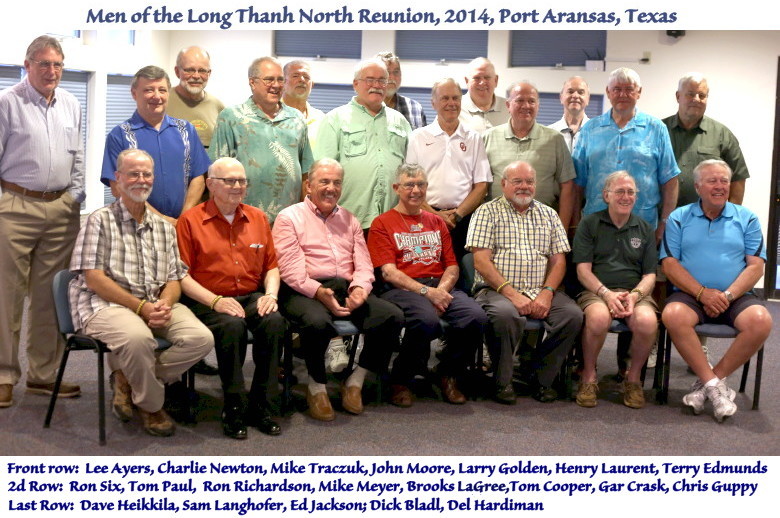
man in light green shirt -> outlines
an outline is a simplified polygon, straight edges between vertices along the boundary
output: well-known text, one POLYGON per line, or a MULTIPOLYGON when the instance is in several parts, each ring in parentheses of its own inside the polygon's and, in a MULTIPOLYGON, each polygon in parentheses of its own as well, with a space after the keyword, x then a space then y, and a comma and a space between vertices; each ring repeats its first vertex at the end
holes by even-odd
POLYGON ((214 160, 226 156, 236 158, 244 166, 249 185, 244 203, 257 207, 264 211, 272 223, 281 209, 301 201, 303 176, 313 162, 305 121, 301 113, 281 102, 284 79, 281 66, 275 58, 264 57, 255 60, 249 68, 249 84, 252 91, 251 97, 244 103, 226 108, 219 116, 209 150, 209 156, 214 160))
POLYGON ((368 60, 358 64, 352 85, 357 95, 348 103, 329 112, 320 125, 315 152, 316 159, 331 158, 339 161, 344 169, 344 180, 340 204, 355 215, 360 222, 363 229, 368 229, 375 217, 391 209, 397 202, 397 197, 392 188, 395 172, 404 159, 411 127, 402 114, 395 110, 386 107, 383 101, 388 79, 388 73, 384 63, 378 60, 368 60))

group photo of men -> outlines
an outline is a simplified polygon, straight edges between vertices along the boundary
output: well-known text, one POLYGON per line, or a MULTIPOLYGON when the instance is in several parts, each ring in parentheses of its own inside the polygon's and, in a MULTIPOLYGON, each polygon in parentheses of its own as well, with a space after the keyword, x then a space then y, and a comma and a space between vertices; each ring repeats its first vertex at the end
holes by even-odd
MULTIPOLYGON (((538 121, 542 95, 529 70, 500 82, 496 64, 482 56, 448 69, 432 84, 427 105, 402 94, 404 58, 385 50, 354 64, 351 100, 327 112, 310 103, 317 79, 311 61, 252 55, 229 79, 248 87, 243 102, 225 105, 209 87, 213 65, 210 50, 193 42, 177 51, 172 74, 154 63, 138 68, 128 89, 136 111, 106 134, 99 179, 115 200, 83 217, 80 208, 88 189, 81 129, 86 123, 77 99, 59 84, 67 62, 61 42, 47 34, 34 39, 25 50, 23 80, 0 92, 0 273, 0 413, 13 407, 22 392, 52 397, 63 350, 52 295, 52 279, 59 270, 70 270, 69 301, 75 329, 107 345, 111 412, 123 424, 137 419, 145 433, 159 437, 173 436, 194 396, 181 378, 188 371, 217 378, 221 392, 218 417, 224 436, 245 441, 256 430, 269 437, 283 434, 279 405, 285 376, 282 357, 295 351, 305 367, 294 388, 308 417, 323 423, 369 412, 367 381, 379 385, 381 401, 406 410, 432 395, 459 410, 491 401, 510 406, 526 396, 544 405, 567 404, 581 416, 605 402, 604 369, 598 370, 600 352, 615 321, 628 327, 617 340, 619 403, 641 410, 650 398, 644 371, 663 364, 656 350, 665 331, 693 375, 681 403, 692 414, 709 413, 719 423, 736 414, 740 402, 729 378, 756 354, 772 332, 772 315, 755 288, 766 271, 766 241, 758 215, 741 203, 754 186, 738 138, 725 125, 706 115, 710 86, 707 76, 691 70, 667 88, 678 104, 674 115, 642 111, 643 79, 639 66, 621 66, 604 72, 605 82, 596 85, 574 71, 559 86, 560 120, 548 126, 538 121), (722 354, 713 355, 695 327, 707 323, 731 326, 737 335, 722 354), (348 321, 360 334, 347 350, 338 321, 348 321), (586 108, 596 94, 603 94, 603 113, 588 118, 586 108), (20 347, 26 347, 26 368, 20 361, 20 347), (171 343, 159 352, 156 337, 171 343)), ((83 393, 67 372, 56 396, 71 399, 83 393)))

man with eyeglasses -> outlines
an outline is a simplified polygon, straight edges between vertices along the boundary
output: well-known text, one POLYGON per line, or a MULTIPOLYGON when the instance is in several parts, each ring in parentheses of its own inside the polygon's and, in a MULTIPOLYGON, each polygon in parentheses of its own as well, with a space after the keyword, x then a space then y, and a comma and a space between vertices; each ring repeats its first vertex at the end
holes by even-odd
POLYGON ((305 120, 299 111, 281 102, 285 80, 280 63, 273 57, 261 57, 253 61, 248 70, 248 74, 251 96, 243 103, 226 108, 219 116, 209 152, 210 158, 233 157, 244 165, 250 185, 244 203, 262 209, 272 223, 281 210, 300 201, 302 196, 302 184, 305 174, 312 162, 312 154, 305 120))
POLYGON ((506 110, 506 99, 494 94, 498 84, 498 76, 495 71, 495 67, 487 58, 479 57, 471 61, 467 66, 464 80, 467 84, 468 94, 462 101, 462 108, 459 119, 468 127, 482 134, 491 128, 505 123, 507 119, 506 110))
POLYGON ((529 163, 518 161, 509 164, 501 173, 502 196, 485 203, 475 211, 470 224, 466 245, 473 254, 476 273, 474 287, 475 298, 482 306, 491 322, 486 331, 486 340, 491 357, 495 384, 493 399, 504 404, 514 404, 517 396, 512 383, 514 352, 522 337, 527 317, 546 321, 546 335, 542 344, 534 349, 530 360, 521 364, 521 390, 538 401, 548 403, 558 398, 552 385, 580 330, 583 316, 582 312, 573 300, 557 289, 563 280, 566 268, 564 256, 570 249, 566 232, 556 212, 548 206, 535 200, 536 172, 529 163))
POLYGON ((308 101, 313 85, 311 77, 311 67, 307 62, 300 60, 294 60, 284 65, 283 72, 285 80, 282 101, 288 106, 301 112, 307 124, 310 145, 314 150, 316 137, 321 121, 325 118, 325 113, 311 105, 308 101))
MULTIPOLYGON (((0 292, 0 409, 13 405, 13 387, 22 376, 18 352, 25 298, 29 296, 30 303, 27 324, 27 392, 51 396, 64 345, 59 335, 51 289, 53 274, 66 267, 79 226, 79 207, 84 198, 84 159, 81 130, 82 114, 79 102, 72 94, 58 87, 62 77, 64 54, 59 42, 50 36, 39 36, 28 46, 24 62, 26 77, 16 85, 0 92, 0 190, 0 274, 3 280, 0 292)), ((60 388, 59 397, 75 397, 81 393, 78 385, 63 383, 60 388)))
POLYGON ((393 187, 400 200, 394 208, 375 219, 369 232, 368 246, 374 268, 381 269, 383 282, 380 297, 400 307, 405 312, 405 330, 399 354, 394 361, 391 376, 391 403, 400 407, 411 407, 413 398, 410 383, 416 375, 429 376, 428 365, 431 341, 442 336, 444 331, 440 324, 440 317, 448 323, 446 343, 436 372, 443 399, 451 404, 463 404, 467 400, 458 387, 458 380, 465 376, 468 363, 472 363, 476 349, 483 341, 483 328, 488 319, 478 304, 469 296, 455 286, 459 276, 459 270, 446 224, 441 218, 423 209, 426 197, 427 179, 424 171, 418 164, 404 164, 398 169, 393 187))
POLYGON ((596 406, 598 390, 597 359, 613 318, 624 319, 632 333, 630 347, 631 365, 622 384, 624 405, 634 409, 642 408, 645 403, 641 379, 641 372, 656 338, 658 325, 657 306, 651 295, 655 283, 658 258, 653 230, 649 223, 631 212, 638 194, 634 179, 625 171, 618 171, 607 176, 602 193, 608 208, 585 217, 579 224, 573 245, 573 259, 583 290, 578 297, 578 302, 584 313, 585 322, 582 337, 583 364, 576 401, 579 406, 590 408, 596 406))
POLYGON ((375 57, 383 61, 388 71, 388 81, 387 88, 385 92, 385 105, 400 112, 407 120, 410 124, 413 130, 423 127, 427 125, 426 115, 422 106, 418 101, 402 95, 398 93, 398 89, 401 87, 402 77, 400 62, 399 58, 392 52, 386 51, 378 54, 375 57))
POLYGON ((219 113, 225 108, 224 104, 205 90, 211 75, 210 57, 208 52, 201 47, 193 46, 182 49, 178 54, 174 71, 176 76, 180 81, 169 98, 168 108, 167 112, 170 116, 186 120, 193 124, 204 147, 208 150, 219 113))
POLYGON ((210 161, 193 125, 188 121, 172 117, 166 113, 171 85, 167 73, 158 66, 146 66, 136 72, 129 90, 138 107, 131 118, 113 128, 107 136, 103 158, 101 181, 111 187, 113 194, 117 196, 114 173, 117 169, 116 158, 121 151, 127 149, 143 149, 155 158, 155 186, 149 198, 150 207, 173 225, 181 213, 200 202, 205 186, 204 175, 210 165, 210 161))
POLYGON ((668 216, 677 204, 679 168, 676 163, 667 129, 660 120, 637 110, 636 105, 642 93, 641 77, 633 70, 628 68, 619 68, 610 73, 606 93, 613 107, 608 112, 592 119, 582 128, 573 156, 577 176, 575 182, 579 192, 585 197, 584 216, 607 208, 601 194, 605 178, 614 171, 625 170, 635 179, 639 193, 633 211, 656 229, 656 243, 660 242, 668 216))
POLYGON ((112 413, 122 422, 129 422, 138 409, 146 432, 154 436, 169 436, 175 433, 175 424, 163 408, 167 386, 175 384, 186 370, 207 354, 215 346, 212 334, 179 299, 188 267, 180 260, 175 228, 149 208, 148 201, 154 182, 154 160, 145 150, 127 149, 119 153, 116 159, 115 185, 118 196, 116 201, 92 213, 78 235, 70 266, 76 277, 70 282, 69 295, 75 328, 105 343, 111 352, 108 356, 113 391, 112 413), (155 336, 171 341, 171 347, 159 353, 155 336))
POLYGON ((177 238, 182 260, 189 268, 189 276, 182 280, 183 302, 214 333, 219 372, 224 395, 222 423, 224 435, 236 439, 247 439, 247 422, 266 434, 277 435, 282 432, 279 425, 271 419, 268 396, 275 391, 280 345, 285 336, 286 324, 277 307, 280 278, 270 226, 262 210, 241 203, 247 192, 247 181, 243 165, 234 158, 225 157, 217 160, 211 165, 206 183, 211 195, 210 199, 182 214, 177 224, 177 238), (255 369, 248 398, 242 370, 246 355, 248 329, 254 337, 252 352, 255 369))
POLYGON ((401 113, 386 106, 383 102, 388 83, 388 72, 384 63, 376 58, 358 63, 355 69, 353 85, 356 94, 349 103, 333 110, 326 115, 318 133, 315 159, 330 158, 339 161, 346 174, 340 203, 355 215, 363 229, 367 231, 375 217, 393 207, 397 202, 397 197, 392 188, 395 171, 403 162, 406 154, 408 136, 411 132, 411 126, 401 113))
POLYGON ((729 201, 736 204, 742 204, 746 180, 750 177, 738 140, 726 126, 715 120, 705 116, 709 94, 708 82, 704 76, 695 72, 684 75, 679 81, 676 96, 678 107, 678 113, 663 120, 669 131, 673 151, 678 165, 683 173, 678 177, 679 183, 678 207, 696 202, 698 198, 693 182, 693 170, 699 162, 708 159, 719 159, 725 161, 733 172, 730 189, 729 201))

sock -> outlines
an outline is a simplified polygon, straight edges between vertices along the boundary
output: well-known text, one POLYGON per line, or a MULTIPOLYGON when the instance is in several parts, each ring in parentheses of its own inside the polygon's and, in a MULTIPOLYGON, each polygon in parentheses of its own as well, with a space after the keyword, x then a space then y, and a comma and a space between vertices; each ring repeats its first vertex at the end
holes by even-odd
POLYGON ((346 386, 353 386, 362 387, 364 382, 365 376, 369 371, 363 367, 357 366, 353 372, 345 382, 346 386))
POLYGON ((315 395, 326 392, 326 385, 324 384, 318 383, 312 380, 308 383, 308 390, 311 395, 315 395))

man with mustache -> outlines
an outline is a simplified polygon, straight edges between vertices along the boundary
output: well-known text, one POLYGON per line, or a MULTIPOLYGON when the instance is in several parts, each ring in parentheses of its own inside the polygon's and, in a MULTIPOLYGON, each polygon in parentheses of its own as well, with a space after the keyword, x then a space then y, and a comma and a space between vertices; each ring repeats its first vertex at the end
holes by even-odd
POLYGON ((474 286, 475 298, 483 307, 490 322, 486 332, 486 340, 493 364, 495 387, 493 398, 500 403, 513 404, 517 398, 512 384, 514 351, 523 334, 526 318, 545 319, 547 334, 542 344, 534 349, 531 360, 521 365, 524 388, 539 402, 553 402, 558 396, 552 385, 580 330, 583 318, 582 312, 573 300, 557 289, 565 275, 565 256, 570 248, 565 230, 554 210, 534 199, 536 188, 536 172, 529 163, 517 161, 510 163, 501 173, 501 184, 503 195, 484 204, 475 211, 469 229, 466 245, 473 253, 476 273, 474 286))
POLYGON ((344 169, 345 177, 340 203, 355 215, 363 229, 367 231, 375 217, 393 207, 397 202, 397 197, 392 188, 395 171, 404 160, 411 127, 401 113, 386 106, 383 102, 388 83, 388 71, 382 60, 374 59, 360 62, 355 69, 353 85, 356 94, 349 103, 330 111, 320 126, 315 153, 317 159, 330 158, 338 161, 344 169))
POLYGON ((119 421, 128 422, 137 408, 142 418, 144 429, 153 436, 171 436, 176 426, 163 408, 166 384, 176 383, 185 371, 213 348, 214 340, 211 333, 187 307, 178 302, 181 292, 180 281, 185 277, 187 269, 179 256, 175 229, 151 209, 147 201, 153 189, 155 165, 152 158, 145 150, 129 149, 118 153, 114 184, 119 197, 115 202, 92 213, 80 231, 69 268, 78 276, 70 283, 69 294, 75 328, 105 343, 111 352, 108 358, 114 392, 112 410, 119 421), (166 350, 157 354, 155 336, 164 338, 173 344, 166 350))
POLYGON ((115 198, 118 194, 114 172, 118 169, 116 161, 118 154, 125 149, 143 149, 155 158, 155 186, 149 199, 150 209, 161 215, 174 226, 180 214, 200 202, 205 186, 204 175, 211 163, 193 125, 187 121, 171 117, 166 113, 171 84, 167 73, 157 66, 145 66, 136 73, 131 84, 131 93, 138 107, 131 118, 112 129, 106 138, 101 177, 103 184, 110 185, 115 198))
POLYGON ((282 100, 284 104, 301 112, 306 122, 310 145, 314 150, 316 137, 321 121, 325 118, 325 113, 311 105, 308 101, 313 85, 311 74, 311 66, 307 62, 300 60, 295 60, 284 64, 283 71, 285 80, 282 100))
POLYGON ((385 51, 376 55, 376 57, 382 60, 386 66, 388 71, 388 79, 387 88, 385 94, 385 105, 398 111, 405 117, 410 124, 413 130, 423 127, 427 125, 427 119, 423 108, 421 104, 413 99, 402 95, 398 93, 398 89, 401 87, 402 75, 399 58, 393 52, 385 51))
POLYGON ((573 76, 565 82, 560 93, 560 101, 564 108, 563 116, 560 120, 550 125, 550 128, 560 132, 563 136, 569 150, 571 152, 575 146, 579 136, 579 131, 584 124, 589 120, 585 110, 589 103, 590 96, 588 86, 584 79, 578 76, 573 76))
POLYGON ((245 203, 263 210, 272 224, 281 210, 300 201, 305 174, 312 162, 312 154, 305 120, 299 111, 281 102, 285 80, 280 63, 273 57, 261 57, 253 61, 248 70, 248 74, 251 96, 243 103, 226 108, 219 116, 209 152, 210 158, 232 157, 240 161, 244 166, 251 186, 248 190, 245 203))
POLYGON ((176 76, 180 81, 169 98, 168 114, 176 118, 187 120, 193 124, 204 147, 208 150, 219 113, 225 108, 224 104, 205 90, 211 75, 210 57, 208 52, 201 47, 194 46, 183 49, 178 53, 174 70, 176 76))

